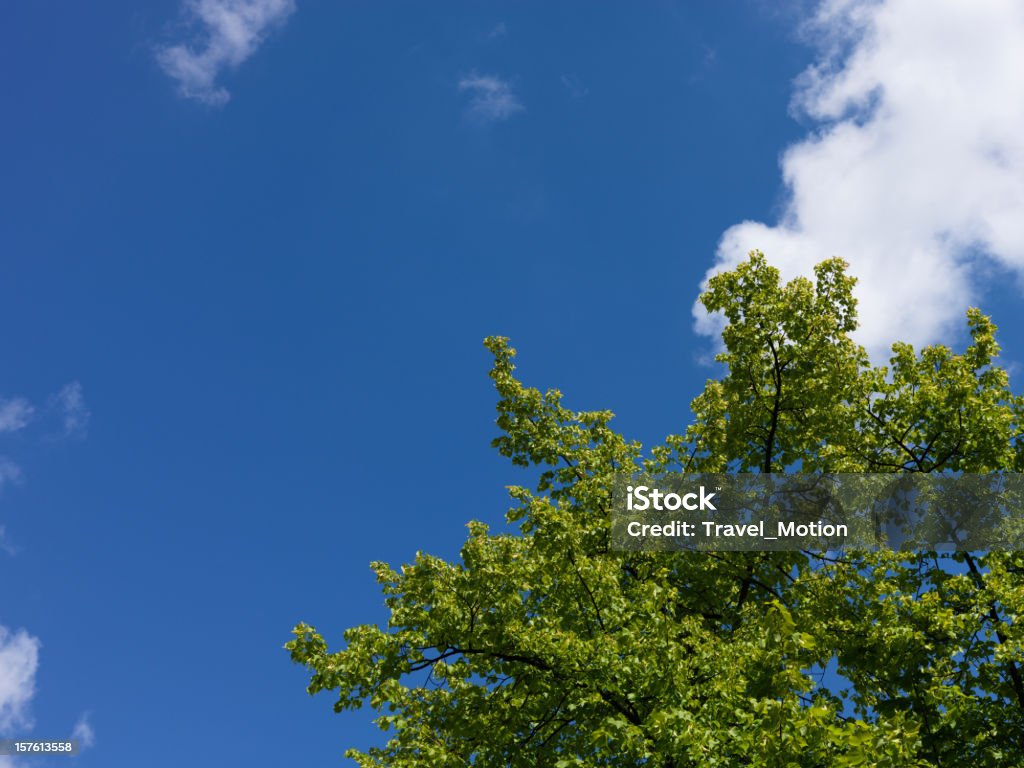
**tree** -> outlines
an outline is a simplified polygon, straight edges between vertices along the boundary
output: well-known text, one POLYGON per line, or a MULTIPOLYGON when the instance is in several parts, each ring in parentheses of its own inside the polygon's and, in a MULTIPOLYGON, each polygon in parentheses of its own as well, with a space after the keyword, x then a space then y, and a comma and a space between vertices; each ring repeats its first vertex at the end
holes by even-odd
POLYGON ((851 472, 1020 471, 1022 400, 1010 392, 1006 372, 998 367, 994 325, 976 309, 967 313, 971 342, 964 353, 895 343, 890 367, 875 368, 849 335, 856 327, 855 281, 838 258, 819 264, 813 281, 801 278, 785 283, 758 251, 747 262, 712 279, 701 300, 707 309, 724 315, 724 374, 693 401, 693 426, 647 453, 612 429, 609 411, 575 412, 563 406, 561 392, 527 388, 514 377, 514 351, 502 337, 487 338, 499 397, 496 448, 515 465, 540 467, 536 488, 512 487, 509 521, 519 526, 519 535, 493 534, 482 523, 472 523, 458 563, 423 554, 399 570, 373 563, 391 613, 389 625, 352 627, 335 653, 313 627, 299 624, 286 648, 312 674, 308 692, 338 691, 337 712, 370 703, 391 739, 384 748, 347 752, 360 766, 659 766, 1019 766, 1024 764, 1024 557, 1019 553, 844 553, 616 553, 609 550, 610 477, 619 471, 836 471, 851 472))

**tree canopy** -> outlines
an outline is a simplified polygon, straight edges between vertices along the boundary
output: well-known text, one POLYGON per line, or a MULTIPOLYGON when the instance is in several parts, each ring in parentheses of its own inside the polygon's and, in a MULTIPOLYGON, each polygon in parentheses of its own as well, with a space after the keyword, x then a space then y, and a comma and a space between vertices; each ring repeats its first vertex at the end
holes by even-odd
POLYGON ((515 465, 540 467, 534 487, 512 487, 508 519, 520 532, 497 534, 475 521, 456 563, 423 553, 402 568, 373 563, 391 617, 386 626, 353 626, 336 652, 312 626, 298 624, 286 649, 312 674, 308 692, 335 691, 337 712, 370 704, 390 739, 384 747, 346 753, 361 766, 554 766, 652 766, 1020 766, 1024 764, 1024 561, 1022 553, 687 553, 612 552, 609 547, 610 478, 621 471, 768 472, 1018 472, 1024 463, 1021 398, 1011 393, 991 320, 973 308, 966 316, 971 343, 959 354, 940 344, 919 350, 896 342, 889 366, 875 368, 850 335, 858 325, 853 280, 839 258, 821 263, 813 276, 785 282, 758 251, 747 262, 712 278, 701 302, 724 317, 722 372, 692 401, 692 426, 647 452, 612 429, 610 411, 576 412, 564 406, 561 392, 527 387, 514 376, 514 351, 503 337, 487 338, 499 401, 495 447, 515 465))

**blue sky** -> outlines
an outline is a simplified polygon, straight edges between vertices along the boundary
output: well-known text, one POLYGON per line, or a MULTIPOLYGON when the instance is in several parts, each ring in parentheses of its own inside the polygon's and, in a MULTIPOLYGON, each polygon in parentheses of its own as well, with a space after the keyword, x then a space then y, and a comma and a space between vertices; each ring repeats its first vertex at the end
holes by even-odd
POLYGON ((0 351, 0 736, 88 736, 79 766, 280 765, 297 755, 309 765, 338 765, 343 748, 379 739, 368 712, 333 715, 328 697, 311 699, 281 646, 299 619, 331 636, 384 615, 368 561, 408 562, 418 549, 454 557, 471 518, 499 524, 518 473, 488 447, 496 431, 484 336, 511 336, 528 383, 562 389, 573 407, 614 409, 622 431, 649 444, 687 424, 688 404, 706 379, 715 325, 691 310, 704 276, 759 245, 791 275, 832 254, 844 255, 863 278, 864 340, 879 360, 893 338, 960 344, 962 310, 973 302, 996 316, 1010 366, 1022 357, 1019 276, 1024 260, 1024 19, 1017 3, 946 1, 550 3, 341 3, 322 0, 209 0, 99 3, 25 2, 0 8, 0 260, 0 351))

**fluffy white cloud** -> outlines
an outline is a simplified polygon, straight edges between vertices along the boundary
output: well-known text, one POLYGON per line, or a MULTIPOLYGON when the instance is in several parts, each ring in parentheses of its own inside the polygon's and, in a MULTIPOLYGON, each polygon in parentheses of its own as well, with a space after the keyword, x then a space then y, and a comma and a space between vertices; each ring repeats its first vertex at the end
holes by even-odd
MULTIPOLYGON (((886 0, 824 0, 803 29, 821 52, 817 62, 797 79, 793 108, 817 123, 807 138, 787 149, 780 162, 788 200, 776 225, 747 220, 728 229, 722 237, 711 274, 734 265, 757 247, 788 277, 809 273, 814 264, 835 254, 848 260, 860 282, 858 288, 862 326, 858 338, 879 359, 896 338, 919 344, 942 340, 962 321, 963 313, 999 267, 1019 275, 1024 269, 1024 5, 1017 0, 886 0)), ((697 330, 710 334, 717 332, 717 321, 695 308, 697 330)))
POLYGON ((14 728, 30 728, 32 724, 29 709, 30 702, 35 692, 35 680, 38 664, 39 640, 22 630, 12 632, 4 626, 0 626, 0 734, 10 734, 14 728))
POLYGON ((459 90, 470 94, 469 110, 476 116, 487 121, 499 121, 507 119, 518 112, 526 109, 513 92, 509 83, 494 75, 479 75, 475 73, 461 79, 458 84, 459 90))
POLYGON ((18 397, 10 399, 0 398, 0 433, 20 430, 28 424, 34 412, 32 405, 23 398, 18 397))
POLYGON ((157 49, 157 60, 166 73, 177 81, 182 95, 216 106, 225 104, 230 98, 229 92, 217 83, 217 78, 225 70, 237 67, 253 54, 273 28, 283 23, 295 10, 295 0, 186 0, 186 10, 200 32, 195 40, 157 49))

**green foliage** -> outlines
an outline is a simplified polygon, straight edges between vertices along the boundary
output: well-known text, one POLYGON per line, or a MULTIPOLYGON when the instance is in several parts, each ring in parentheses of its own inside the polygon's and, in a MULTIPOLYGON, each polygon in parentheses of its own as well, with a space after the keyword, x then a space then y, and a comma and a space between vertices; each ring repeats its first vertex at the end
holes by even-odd
POLYGON ((286 647, 312 674, 309 692, 337 691, 337 711, 371 704, 390 739, 385 747, 346 753, 361 766, 658 766, 1019 766, 1024 764, 1024 556, 1018 553, 902 556, 884 552, 829 558, 819 553, 611 553, 608 548, 610 477, 624 470, 921 472, 1021 470, 1021 400, 1010 393, 1006 373, 993 363, 998 353, 993 324, 975 309, 967 314, 972 343, 962 355, 938 345, 919 351, 896 343, 889 368, 874 368, 849 335, 857 325, 852 279, 836 258, 818 266, 814 279, 780 283, 779 274, 755 251, 746 263, 713 279, 702 299, 708 310, 724 314, 724 374, 693 401, 693 426, 645 455, 610 427, 611 412, 571 412, 558 391, 527 388, 514 377, 514 351, 502 337, 487 339, 498 396, 498 450, 515 464, 542 468, 536 488, 510 488, 517 535, 492 535, 482 523, 472 523, 458 563, 422 554, 400 570, 374 563, 390 614, 388 625, 349 628, 343 649, 333 652, 314 628, 300 623, 286 647))

